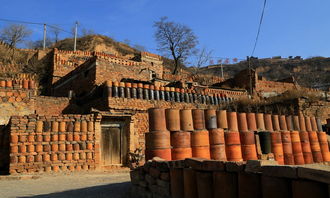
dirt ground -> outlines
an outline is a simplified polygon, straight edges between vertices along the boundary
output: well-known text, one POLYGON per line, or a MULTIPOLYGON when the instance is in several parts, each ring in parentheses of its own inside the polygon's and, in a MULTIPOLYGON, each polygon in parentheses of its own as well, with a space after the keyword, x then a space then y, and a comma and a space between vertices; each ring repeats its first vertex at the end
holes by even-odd
POLYGON ((0 179, 0 198, 23 197, 48 198, 91 198, 89 197, 97 198, 101 198, 105 197, 110 198, 129 198, 130 192, 130 179, 128 171, 123 171, 119 172, 92 172, 59 174, 43 174, 35 176, 24 176, 20 179, 10 176, 6 178, 2 176, 0 179))

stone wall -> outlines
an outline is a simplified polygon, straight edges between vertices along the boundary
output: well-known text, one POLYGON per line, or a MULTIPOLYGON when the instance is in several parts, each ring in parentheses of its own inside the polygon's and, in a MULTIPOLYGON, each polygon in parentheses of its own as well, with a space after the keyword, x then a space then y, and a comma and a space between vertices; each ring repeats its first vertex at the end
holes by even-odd
POLYGON ((227 162, 194 158, 189 158, 182 161, 163 161, 160 159, 149 160, 144 166, 139 167, 131 172, 132 192, 132 197, 169 198, 181 198, 185 197, 194 198, 233 197, 248 198, 276 198, 309 198, 313 197, 326 198, 330 197, 330 176, 329 165, 299 166, 279 166, 273 161, 266 161, 262 160, 254 161, 248 161, 247 163, 233 162, 227 162))
POLYGON ((48 116, 41 116, 33 114, 28 116, 13 116, 11 119, 6 131, 8 133, 10 145, 9 155, 10 159, 9 164, 9 174, 21 173, 40 172, 76 171, 83 170, 95 169, 100 162, 99 133, 100 117, 92 115, 70 115, 48 116))

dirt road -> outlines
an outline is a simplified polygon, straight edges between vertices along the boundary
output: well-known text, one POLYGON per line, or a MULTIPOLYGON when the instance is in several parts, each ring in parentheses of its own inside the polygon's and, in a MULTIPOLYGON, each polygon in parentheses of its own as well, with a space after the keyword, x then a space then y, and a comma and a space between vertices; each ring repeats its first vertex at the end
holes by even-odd
POLYGON ((96 198, 101 198, 105 197, 110 198, 128 198, 130 190, 129 173, 127 171, 119 173, 98 172, 59 174, 51 175, 40 175, 40 177, 36 179, 28 179, 14 180, 0 179, 0 197, 3 198, 16 197, 61 198, 87 198, 91 197, 96 198))

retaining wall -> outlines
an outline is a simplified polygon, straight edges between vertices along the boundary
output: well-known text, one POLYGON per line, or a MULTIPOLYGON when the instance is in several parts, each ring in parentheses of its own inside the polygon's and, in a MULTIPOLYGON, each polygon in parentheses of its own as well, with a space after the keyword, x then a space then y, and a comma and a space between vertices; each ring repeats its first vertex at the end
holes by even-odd
POLYGON ((273 161, 263 161, 263 160, 243 162, 227 162, 211 160, 204 160, 196 158, 191 158, 180 161, 163 161, 160 159, 155 158, 149 161, 143 166, 131 171, 132 192, 132 197, 169 198, 211 198, 215 197, 232 198, 292 198, 310 198, 314 197, 321 198, 328 198, 330 195, 330 176, 329 165, 301 166, 279 166, 273 161))

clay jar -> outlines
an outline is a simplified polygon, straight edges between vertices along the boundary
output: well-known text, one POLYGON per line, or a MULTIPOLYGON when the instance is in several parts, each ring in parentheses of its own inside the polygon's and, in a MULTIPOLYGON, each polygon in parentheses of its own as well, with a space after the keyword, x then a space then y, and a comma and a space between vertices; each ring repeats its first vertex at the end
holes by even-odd
POLYGON ((311 120, 310 117, 307 116, 305 117, 306 131, 311 132, 312 130, 311 120))
POLYGON ((287 128, 286 120, 286 116, 284 115, 280 115, 279 117, 280 129, 285 131, 289 130, 287 128))
POLYGON ((240 137, 239 132, 231 131, 233 132, 226 132, 225 135, 226 153, 227 159, 229 161, 243 161, 242 154, 241 146, 240 141, 240 137))
POLYGON ((322 154, 323 160, 325 162, 329 162, 330 160, 329 145, 328 146, 327 136, 325 132, 319 132, 318 134, 317 132, 318 136, 319 142, 322 154))
POLYGON ((274 131, 279 131, 280 130, 279 117, 278 115, 272 115, 272 123, 274 131))
POLYGON ((281 165, 285 164, 284 163, 284 155, 283 150, 281 137, 281 133, 279 132, 271 132, 271 141, 272 151, 274 154, 275 160, 281 165))
POLYGON ((310 117, 310 118, 312 130, 313 131, 318 131, 317 121, 316 120, 315 116, 314 116, 310 117))
POLYGON ((270 132, 262 131, 258 133, 259 136, 261 149, 263 154, 267 154, 271 153, 271 137, 270 132))
POLYGON ((251 131, 257 131, 256 118, 255 113, 247 113, 247 120, 248 130, 251 131))
POLYGON ((194 129, 196 130, 200 130, 205 129, 205 125, 204 110, 200 109, 193 109, 192 112, 193 121, 194 129))
POLYGON ((237 119, 238 121, 238 128, 240 132, 247 132, 248 130, 246 115, 246 113, 238 113, 237 119))
POLYGON ((190 109, 182 109, 184 110, 180 110, 180 124, 181 130, 186 131, 193 131, 194 129, 192 114, 192 110, 190 109))
POLYGON ((308 132, 310 144, 312 152, 313 157, 313 161, 316 163, 318 163, 323 162, 323 158, 320 145, 318 138, 317 132, 313 131, 312 132, 308 132))
POLYGON ((218 111, 217 112, 217 124, 218 128, 226 129, 228 128, 227 119, 227 114, 226 110, 220 110, 218 111))
POLYGON ((308 132, 301 132, 299 133, 301 142, 302 150, 304 158, 304 160, 305 164, 309 164, 313 163, 313 159, 311 149, 309 140, 309 136, 308 132))
POLYGON ((263 113, 258 113, 256 114, 256 118, 257 126, 258 130, 264 131, 265 129, 264 117, 263 113))
POLYGON ((293 130, 296 131, 300 131, 299 117, 297 116, 293 116, 293 130))
POLYGON ((166 120, 166 125, 168 130, 171 131, 180 131, 180 113, 178 109, 167 109, 165 110, 166 120))
POLYGON ((191 140, 191 132, 186 132, 181 131, 177 132, 172 132, 171 135, 171 146, 173 147, 171 152, 172 158, 172 160, 183 160, 183 159, 192 157, 191 140))
POLYGON ((271 114, 264 114, 264 118, 265 126, 266 130, 271 132, 272 131, 273 131, 272 116, 271 114))
POLYGON ((207 109, 206 111, 205 109, 205 120, 206 128, 209 129, 216 129, 217 127, 217 123, 216 110, 211 109, 207 109))
POLYGON ((165 160, 172 160, 171 156, 170 137, 170 132, 166 131, 159 131, 155 132, 150 132, 145 134, 146 149, 145 154, 146 152, 146 160, 152 159, 154 157, 159 157, 165 160))
POLYGON ((301 112, 300 112, 298 116, 299 120, 299 125, 300 131, 304 131, 302 132, 306 131, 306 129, 305 118, 301 112))
POLYGON ((283 147, 284 159, 284 163, 287 165, 294 165, 293 151, 292 150, 291 136, 289 131, 285 131, 281 132, 282 143, 283 147))
POLYGON ((149 120, 149 130, 152 131, 166 131, 166 123, 165 114, 165 110, 161 108, 152 108, 148 110, 149 120))
POLYGON ((192 156, 195 157, 201 158, 210 159, 210 151, 209 136, 209 132, 206 130, 196 130, 192 132, 191 137, 192 156))
POLYGON ((227 118, 229 131, 232 131, 237 132, 238 130, 237 117, 237 113, 235 112, 227 112, 227 118))
POLYGON ((302 149, 300 139, 299 132, 297 131, 292 131, 291 133, 292 147, 294 158, 295 164, 298 165, 302 165, 306 162, 304 162, 304 158, 302 153, 302 149))
POLYGON ((241 143, 242 155, 244 161, 251 160, 256 160, 258 159, 256 150, 255 139, 254 132, 240 132, 240 139, 241 143))
POLYGON ((287 116, 286 115, 286 120, 287 128, 289 131, 293 131, 294 130, 293 127, 293 119, 291 115, 287 116))

